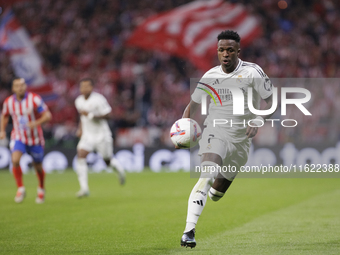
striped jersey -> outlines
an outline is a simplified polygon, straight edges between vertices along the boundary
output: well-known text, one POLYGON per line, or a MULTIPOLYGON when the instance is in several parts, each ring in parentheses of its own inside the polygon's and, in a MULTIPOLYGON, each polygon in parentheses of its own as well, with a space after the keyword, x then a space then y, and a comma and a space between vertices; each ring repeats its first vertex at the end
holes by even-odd
POLYGON ((202 101, 202 96, 207 96, 207 90, 215 100, 211 100, 209 107, 209 112, 204 124, 208 126, 213 124, 216 119, 228 120, 228 123, 219 125, 218 126, 226 139, 235 143, 241 142, 248 137, 244 134, 248 125, 242 125, 255 117, 248 107, 248 87, 252 88, 252 96, 251 100, 255 109, 259 109, 261 99, 265 99, 272 95, 273 86, 269 78, 257 64, 243 61, 240 58, 238 64, 233 72, 227 74, 223 71, 221 66, 216 66, 205 73, 201 79, 191 97, 193 101, 200 104, 202 101), (233 112, 233 96, 230 87, 238 88, 243 93, 244 101, 244 115, 235 115, 233 112), (236 123, 233 125, 230 123, 236 123))
POLYGON ((40 96, 34 93, 30 92, 26 92, 24 98, 20 101, 18 101, 15 94, 10 96, 4 101, 3 106, 2 113, 5 116, 11 116, 13 121, 13 128, 11 134, 11 140, 18 140, 25 144, 30 146, 35 145, 44 145, 44 140, 41 125, 31 129, 27 126, 27 123, 37 120, 44 111, 48 110, 46 105, 40 96))

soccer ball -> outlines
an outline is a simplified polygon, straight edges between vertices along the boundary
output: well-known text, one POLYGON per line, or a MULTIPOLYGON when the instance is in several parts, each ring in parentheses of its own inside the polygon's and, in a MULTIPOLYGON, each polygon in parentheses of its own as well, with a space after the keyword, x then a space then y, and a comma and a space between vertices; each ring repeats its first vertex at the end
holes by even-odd
POLYGON ((188 118, 184 118, 177 120, 172 126, 170 132, 170 137, 175 146, 176 145, 181 148, 187 148, 185 149, 191 148, 197 145, 198 142, 201 137, 202 131, 199 125, 195 120, 188 118))

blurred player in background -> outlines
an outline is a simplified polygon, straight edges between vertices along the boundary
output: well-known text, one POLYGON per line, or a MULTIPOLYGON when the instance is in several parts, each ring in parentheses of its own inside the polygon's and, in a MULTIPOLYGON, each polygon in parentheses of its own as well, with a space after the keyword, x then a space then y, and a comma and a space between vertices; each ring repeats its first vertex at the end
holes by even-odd
POLYGON ((80 186, 80 190, 76 196, 80 198, 89 195, 88 176, 88 168, 86 160, 86 157, 90 152, 95 151, 102 156, 106 164, 118 172, 120 183, 122 186, 125 182, 125 173, 123 168, 118 161, 118 160, 113 157, 113 138, 107 120, 112 109, 103 95, 93 91, 94 84, 93 80, 89 78, 85 78, 80 81, 80 91, 81 95, 76 98, 75 104, 80 116, 80 120, 79 127, 77 131, 77 135, 80 139, 77 148, 77 173, 80 186))
POLYGON ((23 78, 15 78, 12 83, 12 90, 14 94, 6 99, 4 102, 2 111, 1 120, 0 139, 4 139, 6 135, 5 129, 11 115, 13 122, 13 129, 11 133, 10 143, 10 147, 12 154, 12 168, 18 189, 15 198, 15 202, 19 203, 22 202, 26 194, 24 185, 23 184, 22 171, 20 165, 20 159, 23 154, 26 153, 30 154, 33 158, 33 165, 36 171, 39 180, 39 184, 37 192, 36 203, 43 203, 45 198, 44 180, 45 175, 42 164, 44 153, 44 139, 41 124, 50 121, 52 117, 50 112, 45 104, 39 95, 27 91, 27 86, 23 78))
POLYGON ((214 172, 205 174, 206 170, 217 165, 222 166, 232 166, 239 170, 241 166, 245 165, 247 161, 252 138, 257 134, 258 126, 261 126, 272 114, 261 117, 253 115, 247 107, 243 116, 233 115, 233 104, 232 95, 228 88, 228 85, 238 84, 238 86, 243 92, 247 96, 248 87, 252 87, 253 103, 255 108, 259 109, 261 99, 265 100, 267 104, 265 109, 269 109, 272 105, 272 84, 268 77, 258 65, 253 63, 243 61, 238 58, 240 50, 240 37, 236 32, 228 30, 221 32, 218 36, 218 42, 217 46, 218 58, 221 64, 211 69, 205 73, 191 97, 191 101, 186 108, 183 114, 182 118, 190 118, 200 106, 202 97, 205 95, 203 83, 211 83, 207 86, 211 86, 220 91, 219 95, 222 99, 222 105, 215 106, 213 102, 209 105, 209 113, 204 123, 205 127, 199 145, 199 155, 201 155, 201 169, 205 170, 201 172, 201 176, 191 193, 189 198, 188 205, 186 225, 181 241, 181 246, 190 247, 192 248, 196 246, 195 235, 195 227, 206 203, 208 194, 211 200, 216 201, 222 198, 236 176, 238 172, 214 172), (220 125, 216 126, 213 124, 215 119, 223 119, 235 123, 231 128, 230 125, 220 125), (252 120, 251 125, 238 125, 244 121, 248 121, 252 120))

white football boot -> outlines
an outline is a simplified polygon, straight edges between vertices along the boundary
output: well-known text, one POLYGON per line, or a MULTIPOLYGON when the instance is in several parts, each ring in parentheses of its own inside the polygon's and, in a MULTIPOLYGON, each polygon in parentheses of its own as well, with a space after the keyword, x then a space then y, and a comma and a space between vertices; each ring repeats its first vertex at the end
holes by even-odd
POLYGON ((26 195, 25 188, 26 187, 19 187, 18 189, 15 197, 14 200, 16 203, 20 203, 23 202, 24 199, 26 195))

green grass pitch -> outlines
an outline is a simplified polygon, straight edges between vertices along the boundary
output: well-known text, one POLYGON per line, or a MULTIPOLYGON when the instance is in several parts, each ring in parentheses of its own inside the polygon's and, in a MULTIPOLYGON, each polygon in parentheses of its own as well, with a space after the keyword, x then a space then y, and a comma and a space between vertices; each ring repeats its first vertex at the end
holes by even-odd
POLYGON ((13 200, 16 190, 13 178, 7 171, 0 171, 0 254, 221 254, 340 254, 340 179, 236 179, 223 199, 216 203, 209 199, 197 226, 196 238, 197 246, 193 249, 180 247, 180 241, 185 222, 188 196, 196 180, 189 177, 189 173, 158 173, 146 172, 127 175, 127 184, 123 187, 119 186, 115 174, 105 173, 89 175, 91 194, 90 198, 76 199, 75 192, 79 189, 75 172, 68 171, 63 174, 48 174, 46 184, 47 192, 45 204, 40 205, 34 204, 37 181, 34 173, 23 176, 27 194, 25 201, 21 204, 15 204, 13 200))

